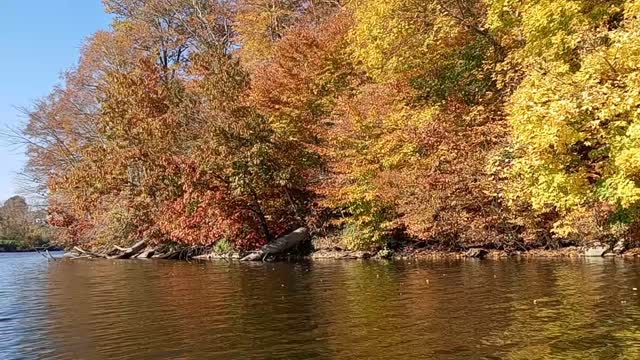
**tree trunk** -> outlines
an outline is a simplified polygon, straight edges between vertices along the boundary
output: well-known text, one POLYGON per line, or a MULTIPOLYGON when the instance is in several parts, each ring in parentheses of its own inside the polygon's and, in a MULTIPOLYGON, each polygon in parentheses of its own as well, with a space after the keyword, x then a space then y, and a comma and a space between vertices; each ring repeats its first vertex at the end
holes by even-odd
POLYGON ((124 251, 122 254, 107 257, 110 259, 128 259, 142 251, 146 246, 146 240, 142 240, 140 241, 124 251))
POLYGON ((302 227, 289 234, 279 238, 276 240, 262 247, 260 251, 251 254, 241 259, 243 261, 258 261, 268 255, 274 255, 282 253, 309 238, 309 233, 308 228, 302 227))

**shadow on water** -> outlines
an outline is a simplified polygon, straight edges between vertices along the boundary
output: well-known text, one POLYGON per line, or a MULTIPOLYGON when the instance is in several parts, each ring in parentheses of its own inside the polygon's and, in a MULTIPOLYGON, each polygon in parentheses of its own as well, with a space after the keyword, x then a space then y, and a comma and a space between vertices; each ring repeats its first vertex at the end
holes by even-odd
POLYGON ((474 260, 381 262, 338 261, 288 264, 190 263, 166 261, 49 261, 31 254, 0 255, 0 359, 411 359, 640 359, 640 297, 634 288, 640 288, 640 263, 618 259, 478 261, 474 260))

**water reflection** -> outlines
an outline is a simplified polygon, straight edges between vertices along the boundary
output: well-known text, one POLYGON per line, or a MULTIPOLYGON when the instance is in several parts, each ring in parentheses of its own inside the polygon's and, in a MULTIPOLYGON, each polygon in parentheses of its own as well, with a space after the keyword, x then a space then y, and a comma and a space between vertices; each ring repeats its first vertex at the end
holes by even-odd
POLYGON ((35 255, 0 255, 0 359, 407 359, 640 359, 640 298, 634 288, 640 288, 640 263, 615 259, 546 261, 540 260, 503 261, 381 262, 321 262, 298 264, 189 263, 166 261, 67 261, 49 262, 35 255))

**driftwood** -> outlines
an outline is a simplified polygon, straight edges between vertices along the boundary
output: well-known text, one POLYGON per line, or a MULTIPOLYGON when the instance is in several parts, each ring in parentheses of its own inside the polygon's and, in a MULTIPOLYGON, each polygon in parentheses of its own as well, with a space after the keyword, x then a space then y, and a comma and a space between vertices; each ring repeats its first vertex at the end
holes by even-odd
MULTIPOLYGON (((195 254, 190 250, 167 248, 164 249, 148 247, 146 240, 142 240, 127 248, 118 246, 114 246, 111 250, 99 253, 85 250, 77 246, 73 248, 72 258, 96 258, 119 259, 149 259, 147 258, 162 259, 189 258, 195 254)), ((302 227, 285 236, 281 237, 270 243, 264 246, 258 251, 248 255, 241 259, 243 261, 257 261, 262 260, 270 255, 277 255, 283 253, 309 238, 309 233, 307 228, 302 227)))
POLYGON ((309 233, 307 228, 301 227, 291 233, 279 238, 272 242, 262 247, 262 249, 257 252, 248 255, 241 259, 241 261, 259 261, 270 255, 276 255, 282 253, 309 238, 309 233))
POLYGON ((49 252, 48 248, 43 248, 44 252, 40 252, 40 249, 36 247, 35 249, 38 254, 49 260, 58 260, 49 252))
POLYGON ((159 254, 154 255, 153 258, 160 259, 173 259, 179 256, 181 251, 177 250, 171 250, 165 253, 159 254))
POLYGON ((118 248, 118 250, 123 251, 121 254, 110 256, 107 258, 112 259, 128 259, 135 255, 136 255, 146 248, 146 240, 141 240, 129 248, 118 248))
POLYGON ((118 259, 148 259, 152 258, 157 259, 173 259, 191 256, 189 252, 184 249, 167 248, 147 246, 147 242, 145 240, 141 240, 130 247, 124 248, 126 247, 115 246, 109 250, 106 250, 102 252, 96 252, 88 251, 76 246, 68 253, 64 256, 75 259, 84 258, 95 258, 118 259))
POLYGON ((36 248, 36 252, 42 256, 46 259, 48 259, 48 257, 46 255, 42 253, 36 248))
POLYGON ((103 253, 99 253, 82 249, 78 246, 73 247, 72 252, 70 258, 95 258, 118 259, 127 259, 138 256, 146 247, 146 240, 141 240, 132 246, 128 248, 123 248, 118 246, 114 246, 114 248, 108 251, 103 253))
POLYGON ((141 259, 148 259, 152 257, 155 254, 156 250, 155 248, 146 248, 145 250, 139 253, 132 258, 141 259))
POLYGON ((87 251, 77 246, 73 248, 74 251, 82 255, 84 255, 90 257, 107 258, 107 255, 96 253, 89 251, 87 251))
POLYGON ((45 253, 47 254, 50 259, 55 261, 58 260, 54 257, 53 256, 49 251, 48 249, 45 249, 45 253))

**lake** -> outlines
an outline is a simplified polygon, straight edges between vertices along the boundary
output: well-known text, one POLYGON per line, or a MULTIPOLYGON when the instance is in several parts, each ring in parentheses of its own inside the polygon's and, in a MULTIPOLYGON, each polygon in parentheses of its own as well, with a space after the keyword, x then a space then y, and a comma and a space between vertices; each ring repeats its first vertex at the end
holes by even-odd
POLYGON ((253 263, 102 260, 49 261, 34 253, 0 254, 0 359, 437 359, 640 359, 640 294, 640 262, 622 259, 401 261, 393 262, 328 261, 304 263, 253 263))

